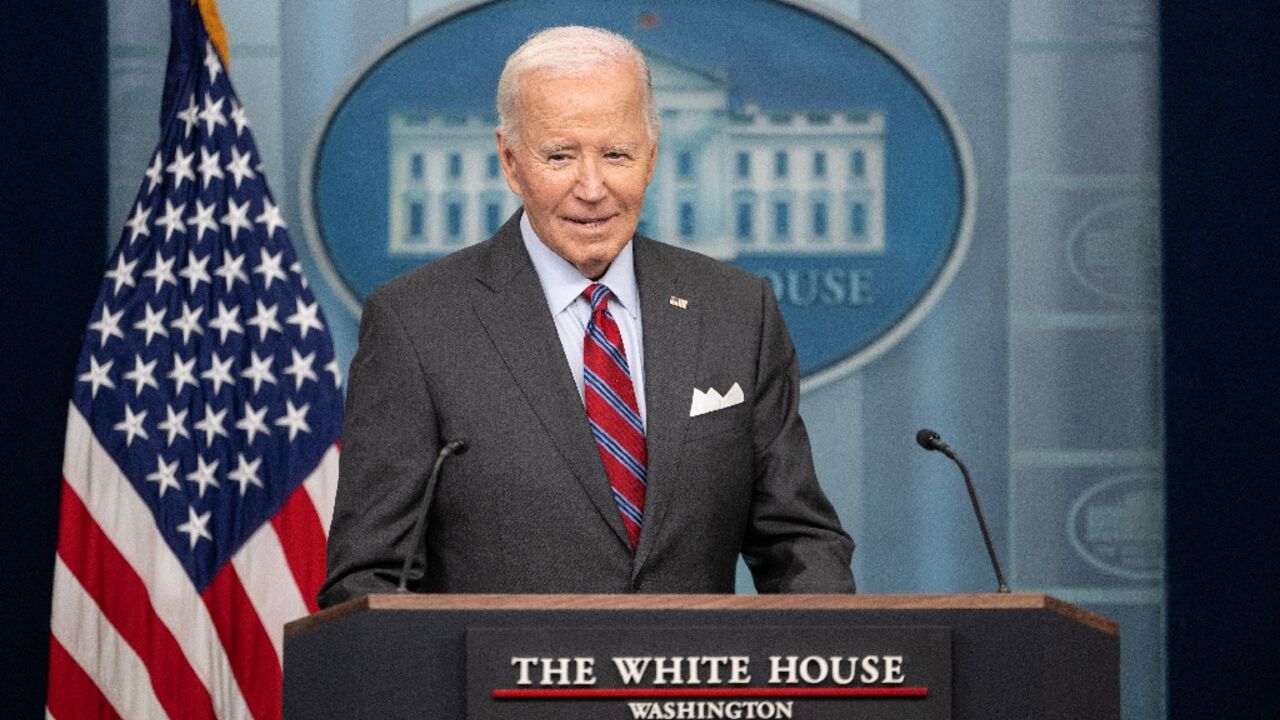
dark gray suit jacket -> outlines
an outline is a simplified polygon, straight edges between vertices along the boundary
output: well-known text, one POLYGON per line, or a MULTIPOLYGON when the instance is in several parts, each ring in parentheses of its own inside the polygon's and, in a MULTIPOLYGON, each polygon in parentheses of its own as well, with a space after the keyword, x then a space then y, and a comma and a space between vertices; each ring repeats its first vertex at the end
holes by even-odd
POLYGON ((634 258, 642 308, 649 480, 640 546, 632 552, 539 282, 520 236, 517 214, 491 238, 394 279, 369 297, 364 306, 358 351, 351 367, 336 508, 329 543, 329 575, 319 597, 322 607, 367 593, 393 591, 405 552, 414 552, 411 589, 432 592, 732 593, 738 554, 744 556, 760 592, 852 592, 850 564, 853 545, 816 481, 807 434, 798 415, 798 365, 771 289, 762 279, 697 254, 640 237, 634 239, 634 258), (408 547, 430 467, 444 441, 465 438, 470 450, 445 464, 430 514, 426 547, 408 547), (693 389, 727 391, 736 382, 746 394, 743 404, 690 418, 693 389), (670 302, 673 297, 688 300, 684 309, 670 302))

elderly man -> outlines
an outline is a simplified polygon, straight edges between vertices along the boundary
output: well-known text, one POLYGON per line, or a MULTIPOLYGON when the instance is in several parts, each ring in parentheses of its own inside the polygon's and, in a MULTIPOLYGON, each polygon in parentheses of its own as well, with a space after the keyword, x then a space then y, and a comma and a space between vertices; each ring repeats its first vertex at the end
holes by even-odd
POLYGON ((369 297, 364 307, 358 352, 351 368, 338 496, 329 545, 329 576, 319 598, 322 605, 395 588, 402 557, 413 557, 410 588, 426 592, 733 592, 738 555, 743 556, 760 592, 852 592, 851 543, 815 478, 807 435, 797 412, 799 367, 769 284, 738 269, 634 234, 656 160, 658 123, 647 66, 637 48, 620 36, 597 29, 564 26, 535 34, 510 57, 499 81, 497 145, 505 178, 524 206, 490 239, 394 279, 369 297), (470 450, 443 466, 424 543, 414 547, 412 530, 432 463, 442 445, 464 437, 470 450))

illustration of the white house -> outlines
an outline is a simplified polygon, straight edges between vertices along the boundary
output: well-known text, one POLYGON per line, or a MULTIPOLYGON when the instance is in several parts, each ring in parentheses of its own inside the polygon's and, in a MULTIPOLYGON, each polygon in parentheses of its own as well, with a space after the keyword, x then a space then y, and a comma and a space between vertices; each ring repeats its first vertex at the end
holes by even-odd
MULTIPOLYGON (((741 254, 879 254, 884 252, 884 153, 885 119, 883 112, 765 112, 752 103, 740 108, 729 108, 729 82, 725 73, 703 71, 659 55, 647 54, 662 124, 658 161, 641 220, 639 233, 727 260, 741 254)), ((404 256, 445 253, 486 239, 520 204, 504 182, 494 144, 495 115, 424 112, 392 114, 389 119, 389 254, 404 256)))

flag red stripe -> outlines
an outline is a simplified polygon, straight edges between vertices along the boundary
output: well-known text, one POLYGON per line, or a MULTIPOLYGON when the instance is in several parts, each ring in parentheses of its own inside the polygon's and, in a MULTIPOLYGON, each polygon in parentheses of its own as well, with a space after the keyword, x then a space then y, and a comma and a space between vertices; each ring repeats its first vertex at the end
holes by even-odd
POLYGON ((300 485, 290 496, 280 510, 271 520, 282 547, 292 575, 307 605, 308 611, 313 613, 319 610, 316 598, 324 579, 326 570, 326 540, 320 517, 306 489, 300 485))
POLYGON ((92 598, 104 616, 142 660, 148 670, 151 685, 159 702, 171 716, 189 718, 215 718, 212 701, 208 691, 188 663, 176 639, 152 607, 148 590, 142 579, 105 534, 72 487, 64 478, 61 507, 58 555, 92 598))
POLYGON ((119 720, 120 716, 92 680, 51 633, 50 641, 49 678, 47 708, 50 715, 59 720, 74 718, 98 718, 102 720, 119 720))
POLYGON ((282 705, 282 669, 270 637, 261 622, 231 562, 227 563, 203 592, 202 597, 210 613, 217 633, 230 661, 233 673, 252 716, 259 719, 279 717, 282 705))
POLYGON ((303 483, 311 499, 312 504, 320 519, 322 531, 327 539, 332 520, 338 476, 338 458, 342 447, 339 439, 325 454, 311 474, 303 483))

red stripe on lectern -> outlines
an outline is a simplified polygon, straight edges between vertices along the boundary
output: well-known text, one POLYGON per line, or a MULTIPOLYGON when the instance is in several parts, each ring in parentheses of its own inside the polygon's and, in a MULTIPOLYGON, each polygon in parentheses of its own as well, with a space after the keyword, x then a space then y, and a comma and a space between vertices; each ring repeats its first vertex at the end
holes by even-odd
POLYGON ((550 689, 494 689, 492 698, 510 700, 654 698, 768 698, 790 697, 813 698, 894 698, 927 697, 928 687, 822 687, 818 688, 662 688, 550 689))

